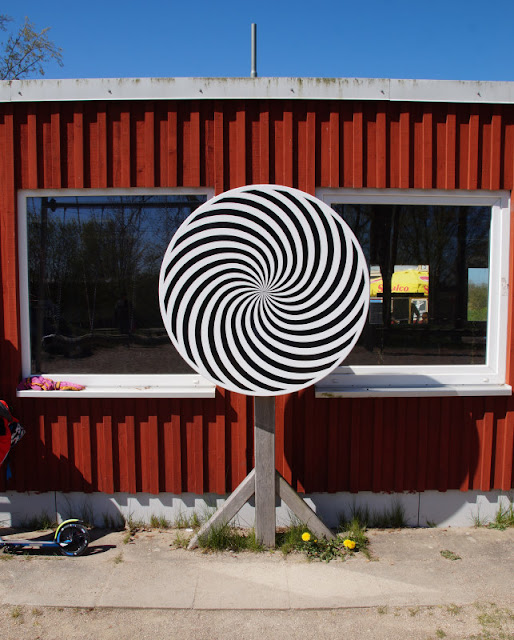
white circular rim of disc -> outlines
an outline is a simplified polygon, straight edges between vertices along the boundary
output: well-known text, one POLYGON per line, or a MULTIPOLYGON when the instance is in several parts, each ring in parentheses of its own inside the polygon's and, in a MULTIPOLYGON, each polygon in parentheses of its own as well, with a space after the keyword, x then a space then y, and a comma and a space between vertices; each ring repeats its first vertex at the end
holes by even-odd
POLYGON ((366 322, 369 304, 369 274, 365 256, 351 229, 333 209, 315 197, 293 188, 276 185, 249 185, 222 193, 203 204, 184 221, 171 240, 162 262, 159 283, 159 299, 162 318, 171 341, 185 361, 197 372, 221 387, 248 395, 273 396, 294 392, 310 386, 326 376, 346 358, 356 343, 366 322))

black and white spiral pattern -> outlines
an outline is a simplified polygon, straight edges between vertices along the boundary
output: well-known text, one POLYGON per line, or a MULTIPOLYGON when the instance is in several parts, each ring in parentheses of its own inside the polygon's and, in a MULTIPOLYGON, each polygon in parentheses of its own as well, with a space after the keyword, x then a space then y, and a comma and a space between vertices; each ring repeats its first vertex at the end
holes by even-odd
POLYGON ((193 369, 222 387, 249 395, 270 396, 293 392, 313 384, 325 376, 344 359, 354 346, 365 323, 369 302, 369 277, 365 258, 355 236, 343 220, 325 203, 296 189, 273 185, 251 185, 226 192, 208 201, 188 217, 173 237, 164 257, 160 274, 159 295, 162 318, 173 344, 193 369))

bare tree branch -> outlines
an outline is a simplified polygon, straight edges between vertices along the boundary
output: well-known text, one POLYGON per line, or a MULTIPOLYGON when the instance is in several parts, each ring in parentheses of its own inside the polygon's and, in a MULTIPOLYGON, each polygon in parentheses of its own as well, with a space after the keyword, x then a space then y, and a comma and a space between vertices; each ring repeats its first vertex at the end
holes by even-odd
MULTIPOLYGON (((48 33, 50 28, 45 28, 40 31, 36 30, 35 25, 26 17, 24 23, 17 32, 9 34, 7 40, 0 45, 0 80, 12 80, 25 78, 29 76, 45 76, 45 65, 54 60, 59 66, 63 66, 62 57, 62 49, 56 46, 53 41, 49 39, 48 33)), ((8 24, 13 18, 0 13, 0 30, 8 32, 8 24)))

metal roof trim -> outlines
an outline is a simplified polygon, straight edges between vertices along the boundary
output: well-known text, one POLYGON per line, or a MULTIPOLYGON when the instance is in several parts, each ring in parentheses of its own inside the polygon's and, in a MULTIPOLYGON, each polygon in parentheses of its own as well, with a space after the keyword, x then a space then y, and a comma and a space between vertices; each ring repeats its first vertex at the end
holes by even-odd
POLYGON ((0 81, 0 102, 99 101, 134 100, 220 100, 245 99, 401 101, 412 102, 489 103, 514 104, 514 82, 434 80, 342 78, 326 78, 247 77, 243 78, 104 78, 51 80, 47 79, 0 81))

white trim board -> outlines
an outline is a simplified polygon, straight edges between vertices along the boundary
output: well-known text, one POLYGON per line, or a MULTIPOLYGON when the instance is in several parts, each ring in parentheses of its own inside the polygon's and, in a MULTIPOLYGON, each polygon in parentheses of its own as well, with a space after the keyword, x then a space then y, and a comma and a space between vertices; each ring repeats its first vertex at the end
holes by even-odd
POLYGON ((0 102, 40 102, 138 100, 229 100, 233 99, 332 100, 399 101, 414 102, 514 104, 514 82, 368 78, 309 78, 291 77, 193 78, 180 77, 176 78, 98 78, 14 80, 0 82, 0 102))
MULTIPOLYGON (((53 492, 37 493, 8 492, 0 494, 0 522, 2 527, 16 526, 43 513, 50 515, 58 521, 71 517, 83 518, 101 527, 121 523, 122 519, 149 522, 152 516, 163 517, 171 522, 190 518, 195 514, 203 518, 224 503, 225 496, 213 494, 179 494, 117 493, 113 494, 72 492, 73 493, 53 492)), ((483 524, 493 520, 499 508, 507 508, 514 498, 508 492, 496 490, 487 492, 450 490, 445 492, 432 490, 418 493, 396 493, 348 492, 307 494, 302 496, 308 504, 329 527, 337 527, 341 514, 350 515, 353 510, 360 508, 379 515, 400 505, 403 509, 407 526, 470 527, 479 521, 483 524)), ((236 517, 237 523, 244 527, 254 526, 255 508, 248 502, 236 517)), ((291 523, 291 513, 283 502, 278 501, 276 512, 278 526, 286 526, 291 523)))

